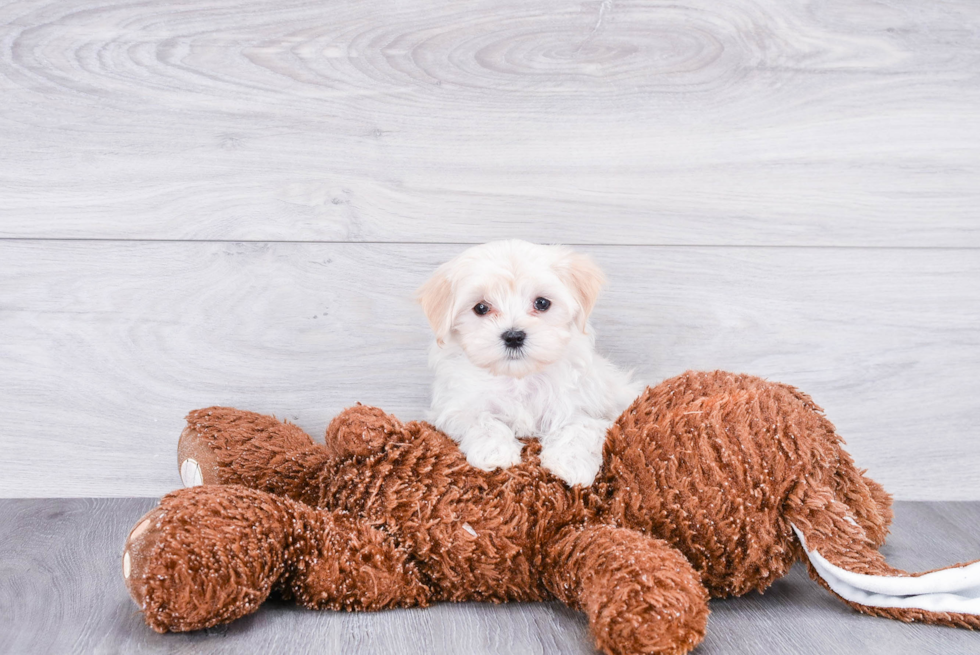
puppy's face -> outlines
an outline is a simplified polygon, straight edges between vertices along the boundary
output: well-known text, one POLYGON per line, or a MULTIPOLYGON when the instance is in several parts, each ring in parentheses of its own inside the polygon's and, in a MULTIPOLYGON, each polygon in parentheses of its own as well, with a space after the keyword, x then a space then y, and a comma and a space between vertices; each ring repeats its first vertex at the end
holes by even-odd
POLYGON ((419 289, 418 297, 440 344, 453 341, 459 344, 471 362, 495 374, 522 377, 540 370, 562 358, 572 337, 585 331, 588 318, 604 280, 601 270, 588 257, 561 246, 544 246, 513 240, 486 244, 471 248, 440 267, 429 281, 419 289))

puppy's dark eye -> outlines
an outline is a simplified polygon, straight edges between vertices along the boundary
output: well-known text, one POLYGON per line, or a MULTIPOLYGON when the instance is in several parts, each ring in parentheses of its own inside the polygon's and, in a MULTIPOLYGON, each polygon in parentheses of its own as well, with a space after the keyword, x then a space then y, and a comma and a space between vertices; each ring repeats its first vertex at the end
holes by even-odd
POLYGON ((481 302, 477 304, 473 307, 473 311, 478 315, 482 316, 486 314, 490 311, 490 307, 486 304, 481 302))
POLYGON ((551 301, 547 299, 542 297, 537 297, 534 302, 534 308, 537 310, 542 312, 547 310, 551 305, 551 301))

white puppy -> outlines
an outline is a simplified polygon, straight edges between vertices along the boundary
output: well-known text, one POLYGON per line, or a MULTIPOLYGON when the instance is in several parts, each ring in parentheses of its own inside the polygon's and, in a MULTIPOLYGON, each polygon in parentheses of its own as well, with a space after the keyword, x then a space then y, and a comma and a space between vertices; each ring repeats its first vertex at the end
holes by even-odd
POLYGON ((442 266, 418 291, 418 298, 437 338, 430 352, 430 365, 436 374, 429 420, 457 441, 470 464, 486 470, 520 463, 522 446, 517 437, 537 437, 542 443, 541 464, 570 484, 591 484, 601 465, 606 431, 613 421, 638 395, 643 387, 594 351, 594 335, 587 321, 605 277, 592 259, 562 246, 544 246, 513 239, 470 248, 442 266))

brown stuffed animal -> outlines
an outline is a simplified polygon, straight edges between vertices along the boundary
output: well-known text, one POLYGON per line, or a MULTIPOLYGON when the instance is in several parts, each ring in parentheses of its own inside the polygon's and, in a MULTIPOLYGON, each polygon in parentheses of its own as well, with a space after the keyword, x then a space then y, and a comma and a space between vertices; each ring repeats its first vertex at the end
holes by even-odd
POLYGON ((891 519, 889 494, 855 467, 831 424, 809 397, 789 386, 722 372, 691 372, 646 390, 608 431, 603 468, 591 488, 568 487, 540 466, 537 441, 527 443, 521 465, 488 473, 470 466, 453 441, 424 422, 402 423, 378 409, 358 405, 343 412, 329 425, 324 448, 294 425, 253 413, 218 407, 191 412, 179 446, 182 476, 203 486, 173 492, 137 523, 128 538, 122 562, 126 584, 149 625, 158 632, 195 630, 235 619, 254 611, 273 590, 309 608, 363 610, 426 605, 441 601, 530 601, 557 599, 586 613, 597 647, 610 654, 688 652, 704 638, 709 596, 737 595, 766 588, 800 558, 806 560, 812 577, 859 611, 887 617, 980 628, 980 564, 964 565, 916 576, 889 567, 878 552, 891 519))

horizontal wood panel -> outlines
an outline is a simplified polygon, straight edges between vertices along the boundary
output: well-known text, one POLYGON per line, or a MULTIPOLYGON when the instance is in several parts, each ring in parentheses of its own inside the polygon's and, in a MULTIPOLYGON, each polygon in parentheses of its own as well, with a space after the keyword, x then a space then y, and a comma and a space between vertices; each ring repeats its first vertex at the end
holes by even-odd
POLYGON ((563 3, 556 0, 453 2, 275 2, 231 0, 119 3, 39 1, 7 3, 0 10, 0 237, 352 241, 468 243, 513 236, 548 242, 621 244, 923 246, 980 246, 980 40, 980 6, 970 2, 901 3, 710 0, 563 3))
MULTIPOLYGON (((357 401, 378 405, 408 420, 423 417, 431 380, 425 363, 430 334, 411 294, 435 266, 460 250, 459 246, 278 243, 39 243, 0 241, 0 444, 4 453, 0 496, 157 495, 178 486, 174 447, 188 409, 223 403, 290 418, 318 437, 338 410, 357 401)), ((933 250, 610 247, 587 247, 608 272, 611 282, 595 313, 600 349, 618 363, 633 366, 642 380, 652 383, 690 368, 740 370, 801 386, 826 408, 860 464, 902 499, 980 499, 980 449, 976 420, 980 412, 980 258, 975 250, 933 250)))

